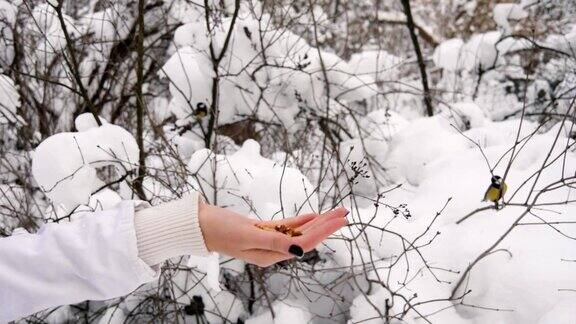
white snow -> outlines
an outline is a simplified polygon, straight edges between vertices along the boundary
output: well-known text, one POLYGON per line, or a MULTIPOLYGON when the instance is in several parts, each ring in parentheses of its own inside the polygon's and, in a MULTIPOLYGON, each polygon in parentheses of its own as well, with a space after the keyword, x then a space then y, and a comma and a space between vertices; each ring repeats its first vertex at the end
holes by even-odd
MULTIPOLYGON (((108 188, 105 188, 91 195, 89 200, 87 204, 78 206, 74 212, 73 219, 78 218, 85 217, 88 213, 98 211, 107 210, 115 207, 122 201, 122 197, 116 192, 108 188)), ((54 216, 58 217, 62 214, 66 215, 66 209, 60 212, 57 210, 54 216)))
POLYGON ((444 112, 453 122, 452 124, 456 127, 462 130, 467 130, 471 128, 481 127, 488 123, 488 119, 483 110, 476 104, 472 102, 460 102, 452 104, 448 111, 444 112))
POLYGON ((499 3, 494 6, 493 10, 493 14, 494 20, 499 27, 503 28, 506 32, 510 32, 511 28, 509 20, 514 20, 516 21, 524 19, 528 17, 528 11, 524 10, 523 6, 519 4, 509 3, 499 3))
POLYGON ((97 44, 93 45, 106 54, 111 49, 115 41, 125 39, 128 35, 134 20, 131 16, 126 14, 127 10, 126 6, 120 3, 118 3, 108 7, 104 10, 92 13, 89 14, 80 18, 78 24, 89 33, 97 40, 97 44))
POLYGON ((463 46, 462 51, 464 65, 468 70, 477 69, 481 69, 485 70, 492 67, 496 64, 497 55, 496 42, 501 38, 501 33, 497 31, 493 31, 482 34, 476 34, 463 46))
POLYGON ((221 290, 219 282, 220 269, 219 266, 219 253, 212 252, 209 256, 203 257, 191 255, 189 257, 187 264, 188 267, 196 267, 200 271, 206 274, 206 278, 205 281, 208 288, 216 292, 220 292, 221 290))
POLYGON ((117 324, 124 323, 126 317, 123 310, 117 307, 112 307, 107 309, 103 316, 99 319, 97 323, 100 324, 117 324))
POLYGON ((471 145, 450 126, 450 121, 444 116, 437 115, 431 118, 424 118, 416 120, 395 135, 390 142, 390 147, 386 155, 386 160, 383 162, 390 171, 390 175, 399 182, 404 182, 399 179, 404 179, 414 186, 419 184, 425 171, 426 166, 439 156, 450 155, 471 145))
MULTIPOLYGON (((374 227, 351 225, 317 247, 319 258, 313 266, 301 261, 263 271, 269 304, 256 287, 257 301, 248 313, 246 262, 214 253, 205 258, 191 256, 179 265, 185 271, 168 270, 166 277, 116 301, 90 302, 91 308, 111 307, 92 318, 100 323, 132 321, 131 313, 151 293, 171 291, 169 311, 194 324, 195 317, 184 315, 182 309, 196 297, 202 297, 208 322, 280 323, 384 323, 383 313, 398 314, 416 304, 402 320, 388 323, 427 323, 419 314, 428 314, 432 323, 575 323, 576 261, 574 245, 576 208, 574 203, 534 207, 524 220, 533 224, 517 226, 498 246, 498 251, 481 260, 465 280, 463 305, 447 299, 464 269, 507 230, 525 209, 522 205, 557 132, 559 148, 574 144, 576 130, 571 121, 554 124, 539 115, 546 106, 557 115, 570 111, 575 81, 576 26, 567 12, 562 21, 542 20, 550 30, 539 27, 534 42, 513 35, 531 25, 522 21, 537 13, 550 20, 555 3, 530 0, 494 4, 492 15, 496 28, 457 32, 478 10, 479 1, 438 2, 436 14, 463 13, 454 29, 442 30, 444 22, 431 15, 431 3, 413 1, 416 23, 440 45, 425 50, 429 79, 434 98, 434 117, 423 117, 422 86, 409 41, 391 31, 389 41, 400 46, 382 46, 370 34, 360 48, 354 33, 349 43, 340 43, 347 27, 325 7, 302 8, 279 4, 273 17, 260 2, 242 2, 227 49, 218 67, 214 67, 209 45, 219 57, 232 21, 234 0, 209 0, 213 10, 211 31, 207 30, 203 7, 189 1, 175 0, 147 12, 147 28, 165 17, 167 23, 145 39, 160 55, 146 58, 162 68, 145 85, 148 112, 144 122, 147 174, 142 183, 152 204, 175 197, 175 193, 198 188, 210 202, 256 219, 278 219, 343 204, 352 210, 348 220, 368 222, 374 227), (238 145, 222 134, 215 135, 216 150, 206 150, 203 134, 210 118, 197 119, 193 113, 199 104, 212 105, 212 89, 215 76, 219 76, 219 126, 255 117, 260 141, 248 140, 238 145), (493 174, 503 175, 520 126, 521 145, 506 178, 515 206, 480 212, 460 224, 455 223, 472 210, 490 205, 481 200, 493 174), (332 147, 318 126, 318 116, 332 120, 340 138, 332 147), (276 25, 281 14, 302 25, 289 29, 276 25), (318 49, 311 37, 312 14, 318 22, 318 49), (173 40, 155 39, 174 26, 173 40), (568 223, 556 226, 536 225, 544 220, 568 223), (524 106, 529 116, 521 122, 519 112, 524 106), (452 39, 436 39, 435 30, 452 39), (446 209, 431 222, 449 199, 446 209), (408 247, 413 239, 419 251, 408 247), (336 191, 347 198, 331 197, 336 191), (527 66, 527 56, 537 64, 527 66), (337 237, 356 238, 352 243, 337 237)), ((75 87, 61 54, 66 53, 63 31, 48 0, 23 13, 22 1, 0 1, 0 61, 5 74, 0 74, 0 140, 7 148, 0 159, 0 216, 24 210, 28 201, 41 202, 25 213, 51 218, 75 212, 71 221, 135 196, 129 178, 117 186, 103 188, 110 179, 136 170, 139 150, 133 136, 132 111, 126 108, 117 119, 126 129, 104 120, 99 127, 91 113, 72 118, 82 99, 64 86, 75 87), (23 92, 32 97, 22 99, 8 68, 14 56, 12 30, 18 13, 29 18, 22 23, 25 52, 21 65, 36 73, 55 63, 45 77, 64 83, 56 86, 24 75, 23 92), (45 103, 49 129, 34 129, 40 120, 27 101, 45 103), (19 132, 24 131, 34 146, 51 133, 34 151, 21 147, 19 132), (19 182, 31 168, 35 182, 26 187, 19 182), (34 125, 25 130, 22 116, 34 125)), ((122 1, 106 4, 91 0, 87 7, 63 18, 73 39, 78 40, 81 79, 91 94, 96 90, 111 48, 129 34, 136 13, 122 1)), ((539 176, 535 194, 546 184, 575 173, 576 155, 572 149, 539 176)), ((385 8, 371 14, 393 31, 405 25, 405 14, 385 8)), ((111 110, 125 90, 110 80, 103 85, 111 99, 98 110, 111 121, 111 110)), ((540 196, 548 204, 576 199, 573 190, 564 188, 540 196)), ((65 306, 47 316, 46 322, 73 321, 78 310, 65 306)), ((129 88, 135 77, 131 67, 117 70, 129 88)), ((19 217, 0 218, 7 228, 21 226, 19 217)), ((345 17, 367 28, 373 21, 359 21, 347 11, 345 17)), ((359 12, 367 9, 358 2, 359 12)))
POLYGON ((433 60, 436 66, 443 68, 447 70, 453 71, 457 70, 461 68, 461 50, 465 43, 460 39, 456 38, 454 39, 450 39, 443 42, 438 46, 436 48, 433 55, 433 60))
MULTIPOLYGON (((459 139, 463 136, 441 130, 439 117, 413 121, 406 129, 410 132, 400 131, 392 141, 390 156, 389 166, 401 168, 410 183, 415 184, 410 190, 389 194, 387 202, 399 201, 407 203, 414 218, 413 222, 393 222, 388 228, 407 237, 414 237, 431 221, 430 209, 438 209, 451 196, 451 201, 431 232, 441 231, 433 246, 426 250, 426 257, 439 266, 450 269, 462 269, 484 249, 497 239, 521 212, 521 208, 508 208, 498 212, 484 212, 476 215, 460 225, 455 224, 456 220, 482 205, 481 200, 484 190, 489 182, 490 173, 478 149, 459 139), (403 150, 420 152, 419 155, 406 156, 395 160, 403 150), (424 140, 432 137, 438 144, 424 140), (414 129, 421 129, 419 135, 414 129), (409 161, 409 167, 404 166, 409 161), (414 171, 418 166, 419 172, 414 171)), ((442 323, 463 322, 480 324, 489 322, 524 323, 546 316, 553 316, 549 312, 556 302, 566 297, 566 293, 557 289, 576 286, 576 279, 570 273, 574 271, 574 264, 560 260, 574 258, 573 241, 568 238, 557 237, 557 232, 541 226, 519 226, 499 247, 505 250, 494 254, 481 261, 474 269, 467 285, 472 291, 463 301, 468 304, 515 311, 481 311, 472 307, 456 306, 456 312, 448 310, 429 318, 442 323), (517 269, 523 269, 520 276, 517 269)), ((554 128, 546 133, 536 135, 524 148, 515 161, 514 171, 510 173, 506 181, 512 190, 518 189, 525 178, 539 168, 558 129, 554 128)), ((495 134, 502 136, 496 141, 480 142, 488 159, 493 162, 506 152, 514 140, 515 134, 506 135, 505 127, 512 132, 518 128, 518 120, 499 123, 487 123, 463 133, 474 139, 490 138, 495 134)), ((427 274, 422 274, 408 286, 408 290, 418 292, 418 299, 446 298, 458 275, 439 272, 443 280, 452 281, 451 285, 437 283, 427 274)), ((558 207, 554 209, 562 214, 556 215, 551 212, 536 212, 547 220, 562 219, 573 219, 574 207, 558 207)), ((356 318, 364 319, 373 312, 360 295, 354 302, 351 314, 356 314, 356 318)), ((553 181, 562 171, 562 161, 556 161, 549 170, 543 173, 540 185, 553 181)), ((567 188, 560 192, 543 197, 543 202, 558 201, 559 197, 571 197, 575 196, 567 188)), ((576 154, 569 153, 566 163, 572 170, 576 162, 576 154)), ((388 281, 393 283, 400 282, 405 273, 401 271, 388 281)), ((373 210, 369 208, 358 215, 367 219, 373 217, 373 210)), ((442 308, 439 304, 419 309, 425 313, 442 308)), ((569 235, 575 235, 573 227, 563 225, 562 230, 569 235)), ((382 211, 379 222, 385 224, 391 216, 382 211)), ((383 297, 375 293, 374 301, 381 307, 383 297)), ((569 315, 568 309, 560 308, 560 319, 569 315)), ((519 194, 519 201, 527 194, 525 190, 519 194)), ((525 133, 534 129, 527 123, 525 133)), ((535 218, 529 217, 525 221, 539 221, 535 218)), ((397 255, 403 249, 399 246, 399 250, 391 255, 397 255)), ((502 174, 502 165, 495 172, 502 174)), ((387 243, 394 240, 383 238, 387 243)), ((394 299, 396 305, 402 300, 394 299)))
POLYGON ((205 22, 201 20, 200 21, 188 23, 179 27, 175 32, 174 39, 175 45, 179 47, 192 46, 196 49, 200 51, 206 50, 209 46, 210 41, 203 25, 205 22))
POLYGON ((576 51, 576 23, 572 28, 567 34, 563 35, 549 35, 546 41, 547 45, 564 52, 572 56, 576 51))
MULTIPOLYGON (((468 41, 464 42, 457 38, 444 41, 436 48, 432 57, 436 66, 443 68, 449 71, 466 70, 471 71, 486 70, 496 65, 500 48, 498 48, 502 33, 498 31, 492 31, 481 34, 474 34, 468 41)), ((502 50, 516 49, 521 45, 516 45, 512 39, 512 44, 508 43, 502 50)))
MULTIPOLYGON (((34 7, 32 14, 34 18, 35 31, 44 37, 41 40, 36 54, 38 59, 42 60, 44 55, 48 54, 48 58, 50 58, 65 48, 66 42, 62 27, 60 23, 56 12, 52 5, 45 3, 34 7)), ((73 18, 63 13, 63 19, 68 32, 71 37, 78 35, 77 29, 73 18)))
POLYGON ((100 127, 91 128, 77 133, 72 132, 58 133, 44 140, 34 151, 32 165, 32 172, 35 179, 38 184, 55 205, 62 204, 66 209, 71 210, 79 205, 88 203, 90 196, 100 183, 96 174, 96 168, 108 165, 117 165, 120 175, 135 168, 138 160, 138 147, 135 140, 129 132, 118 126, 110 124, 105 124, 100 127))
MULTIPOLYGON (((387 306, 391 309, 393 299, 389 292, 382 288, 376 288, 374 293, 367 296, 363 295, 359 295, 354 299, 350 309, 350 317, 349 324, 355 323, 378 324, 382 323, 382 317, 385 316, 387 306), (388 300, 388 306, 386 303, 388 300)), ((393 311, 389 311, 389 313, 394 313, 393 311)))
POLYGON ((0 74, 0 125, 10 122, 10 123, 14 123, 20 119, 16 113, 17 108, 20 106, 20 98, 13 80, 6 75, 0 74))
POLYGON ((208 312, 206 312, 206 317, 209 323, 216 323, 220 321, 224 318, 235 320, 237 320, 241 315, 245 313, 244 307, 242 301, 238 297, 231 293, 227 291, 221 291, 216 294, 213 300, 209 299, 207 304, 208 308, 208 312))
POLYGON ((14 60, 13 36, 12 27, 15 23, 18 9, 18 6, 21 2, 21 0, 0 0, 0 28, 2 37, 0 39, 0 60, 9 64, 14 60))
POLYGON ((196 151, 191 158, 187 168, 192 175, 189 180, 190 184, 201 190, 208 199, 213 200, 214 196, 214 187, 219 188, 217 198, 218 203, 240 213, 247 214, 263 219, 276 219, 313 211, 313 206, 317 206, 317 196, 310 181, 297 169, 280 165, 271 160, 264 158, 260 155, 260 145, 252 140, 247 140, 238 151, 230 155, 217 155, 206 149, 196 151), (214 180, 214 170, 216 175, 214 180))
POLYGON ((380 81, 393 79, 398 76, 398 69, 402 62, 402 59, 383 50, 369 50, 353 54, 348 62, 352 72, 357 75, 370 75, 376 80, 380 81))
MULTIPOLYGON (((369 75, 356 75, 350 65, 342 60, 336 54, 325 52, 321 52, 318 57, 318 61, 322 60, 331 88, 331 96, 338 99, 350 101, 358 101, 369 98, 377 93, 378 91, 375 85, 375 79, 369 75)), ((322 67, 321 65, 316 73, 318 79, 323 79, 322 67)), ((314 74, 311 78, 315 78, 314 74)))
POLYGON ((17 0, 9 1, 4 0, 0 1, 0 17, 6 19, 9 25, 13 25, 16 21, 16 16, 18 8, 17 6, 21 4, 21 0, 17 0))
MULTIPOLYGON (((381 63, 378 57, 372 64, 377 64, 370 73, 356 73, 365 58, 354 58, 350 65, 335 54, 309 46, 303 38, 289 31, 264 33, 261 38, 257 36, 261 28, 271 18, 264 14, 259 20, 247 11, 237 22, 229 43, 229 47, 219 66, 220 82, 220 92, 227 95, 220 98, 219 106, 229 107, 220 111, 219 124, 225 124, 237 121, 248 115, 256 115, 262 120, 282 123, 288 128, 292 124, 302 102, 312 109, 324 111, 328 101, 324 98, 329 93, 331 99, 347 102, 365 100, 378 93, 373 72, 385 73, 382 68, 389 69, 394 57, 386 56, 381 63), (261 91, 266 104, 254 109, 260 98, 261 91), (263 67, 263 50, 268 63, 263 67)), ((171 111, 179 119, 188 118, 199 102, 205 103, 209 108, 212 101, 212 78, 216 76, 209 52, 209 41, 204 18, 200 15, 196 20, 188 22, 177 29, 175 36, 176 51, 162 68, 162 74, 170 81, 171 111)), ((212 42, 216 54, 222 50, 230 22, 229 18, 212 31, 212 42)), ((368 54, 368 61, 374 60, 373 54, 368 54)), ((335 103, 329 103, 334 109, 339 106, 335 103)))
POLYGON ((273 317, 270 311, 264 313, 250 318, 245 321, 246 324, 281 324, 304 323, 310 322, 311 316, 309 312, 296 301, 292 300, 286 300, 282 301, 276 301, 271 306, 274 310, 275 317, 273 317))
POLYGON ((576 298, 569 296, 571 294, 575 292, 568 290, 566 293, 566 297, 561 299, 562 300, 552 306, 548 312, 538 319, 538 324, 559 323, 568 323, 573 322, 576 317, 576 310, 574 306, 576 303, 576 298))
POLYGON ((162 74, 168 76, 170 81, 170 92, 172 96, 172 101, 170 104, 171 110, 177 117, 182 119, 191 116, 199 103, 203 103, 209 106, 211 102, 211 81, 212 73, 209 72, 210 61, 200 53, 190 47, 183 47, 176 52, 167 62, 162 69, 162 74))
MULTIPOLYGON (((90 129, 98 127, 98 124, 93 114, 89 113, 85 113, 80 115, 76 117, 75 122, 75 127, 78 132, 81 132, 86 131, 90 129)), ((103 117, 99 116, 98 116, 100 121, 103 125, 108 123, 103 117)))

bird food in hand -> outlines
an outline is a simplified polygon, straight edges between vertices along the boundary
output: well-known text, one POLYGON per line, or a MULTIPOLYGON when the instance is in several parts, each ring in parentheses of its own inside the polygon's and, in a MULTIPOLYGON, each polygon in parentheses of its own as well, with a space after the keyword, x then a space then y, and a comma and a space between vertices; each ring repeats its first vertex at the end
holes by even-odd
POLYGON ((263 230, 280 232, 291 237, 299 236, 303 234, 297 230, 284 225, 269 226, 256 224, 255 226, 263 230))

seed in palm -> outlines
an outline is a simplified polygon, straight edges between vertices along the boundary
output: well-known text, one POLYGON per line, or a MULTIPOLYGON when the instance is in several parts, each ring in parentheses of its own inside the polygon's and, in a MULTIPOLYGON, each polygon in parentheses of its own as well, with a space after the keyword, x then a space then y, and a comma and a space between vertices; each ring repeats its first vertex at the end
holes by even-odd
POLYGON ((301 232, 295 229, 289 227, 285 225, 268 226, 264 225, 256 224, 255 226, 263 230, 270 231, 280 232, 281 233, 290 236, 290 237, 301 236, 302 234, 301 232))

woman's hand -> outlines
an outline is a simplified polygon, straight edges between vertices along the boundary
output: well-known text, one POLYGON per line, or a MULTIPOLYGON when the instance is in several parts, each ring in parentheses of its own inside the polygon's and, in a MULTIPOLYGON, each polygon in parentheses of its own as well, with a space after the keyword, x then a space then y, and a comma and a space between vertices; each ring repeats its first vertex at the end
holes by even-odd
POLYGON ((322 214, 307 214, 275 221, 258 221, 219 207, 199 202, 199 220, 206 245, 209 251, 217 252, 240 259, 259 266, 264 267, 289 259, 295 256, 300 257, 305 253, 313 249, 331 234, 348 223, 345 217, 349 212, 344 208, 338 208, 322 214), (302 235, 293 237, 279 232, 263 230, 255 225, 266 226, 284 225, 302 233, 302 235))

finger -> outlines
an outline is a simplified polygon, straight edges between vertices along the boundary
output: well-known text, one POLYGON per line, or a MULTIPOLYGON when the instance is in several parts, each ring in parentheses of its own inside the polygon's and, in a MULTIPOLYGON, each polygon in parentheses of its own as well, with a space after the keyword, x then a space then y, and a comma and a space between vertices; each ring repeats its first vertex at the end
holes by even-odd
POLYGON ((294 238, 295 243, 301 247, 302 247, 305 252, 310 251, 329 236, 342 227, 348 224, 348 221, 343 217, 339 217, 337 218, 333 218, 317 226, 310 228, 304 235, 300 236, 294 238))
MULTIPOLYGON (((294 254, 293 251, 302 251, 302 247, 294 247, 294 245, 297 245, 294 238, 285 234, 277 232, 261 230, 256 227, 254 227, 253 233, 250 234, 252 238, 248 247, 246 250, 253 249, 269 250, 285 254, 294 254)), ((301 256, 302 253, 297 253, 294 255, 301 256)))
POLYGON ((339 207, 322 213, 323 216, 334 217, 345 217, 349 212, 347 208, 343 207, 339 207))
POLYGON ((319 215, 314 213, 308 213, 310 214, 305 214, 294 217, 291 217, 278 220, 266 221, 256 223, 260 225, 270 226, 283 225, 294 228, 301 226, 319 217, 319 215))
POLYGON ((346 208, 342 207, 339 208, 335 209, 334 209, 324 213, 323 214, 312 221, 305 224, 300 227, 297 228, 298 231, 303 232, 307 231, 309 228, 317 226, 321 223, 328 221, 335 218, 342 218, 346 216, 349 212, 346 208))
POLYGON ((257 249, 252 249, 244 251, 239 257, 249 263, 257 265, 261 267, 266 267, 272 265, 281 261, 287 260, 293 258, 293 256, 273 251, 257 249))
POLYGON ((307 231, 303 236, 291 237, 281 233, 270 231, 265 231, 261 230, 256 227, 248 234, 251 238, 246 249, 258 249, 269 250, 287 254, 292 254, 299 257, 306 251, 310 250, 332 233, 347 223, 347 221, 343 216, 349 212, 344 208, 339 208, 328 212, 321 216, 316 218, 312 221, 307 223, 303 226, 307 231), (314 226, 308 226, 309 223, 314 223, 314 226), (306 246, 301 246, 301 244, 306 244, 306 246))

